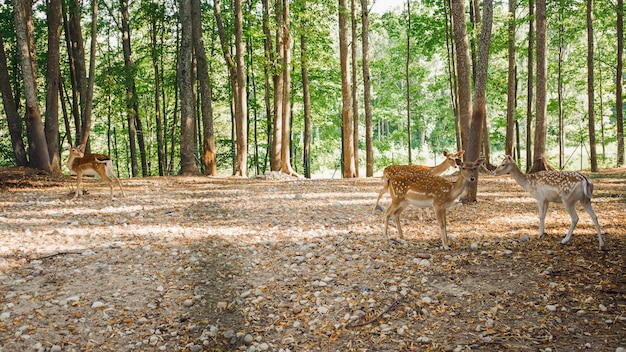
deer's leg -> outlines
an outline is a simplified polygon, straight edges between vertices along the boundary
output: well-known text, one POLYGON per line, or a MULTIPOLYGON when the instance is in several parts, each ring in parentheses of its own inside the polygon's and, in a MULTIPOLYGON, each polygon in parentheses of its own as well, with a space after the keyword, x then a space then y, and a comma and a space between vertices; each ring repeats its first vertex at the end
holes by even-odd
POLYGON ((96 170, 96 171, 102 179, 103 180, 108 183, 108 184, 110 188, 110 194, 111 200, 113 197, 113 181, 109 177, 107 174, 106 169, 103 165, 103 167, 100 168, 99 166, 96 170))
POLYGON ((394 204, 392 203, 387 209, 385 213, 384 229, 384 233, 385 237, 389 238, 388 233, 389 220, 393 211, 394 211, 394 204))
POLYGON ((77 178, 77 186, 75 196, 72 198, 74 199, 78 197, 80 191, 80 187, 82 175, 82 171, 78 170, 77 170, 76 174, 77 178))
POLYGON ((593 209, 591 204, 591 200, 587 198, 586 198, 582 200, 582 204, 587 213, 589 214, 596 228, 598 236, 600 250, 605 248, 605 246, 601 232, 601 229, 599 224, 598 219, 593 209))
POLYGON ((386 182, 385 183, 383 189, 380 191, 378 196, 377 201, 375 206, 374 211, 378 209, 379 209, 379 202, 383 194, 388 190, 388 186, 386 182))
POLYGON ((111 178, 116 181, 116 182, 120 189, 122 197, 125 197, 125 193, 123 189, 120 181, 118 177, 115 176, 115 174, 111 173, 111 178))
POLYGON ((393 213, 394 222, 398 225, 397 226, 398 234, 401 239, 405 239, 404 238, 402 231, 402 228, 401 221, 400 217, 405 208, 401 206, 400 205, 393 213))
POLYGON ((435 210, 435 214, 440 228, 441 234, 442 245, 445 251, 449 249, 447 237, 446 222, 446 209, 444 208, 440 208, 436 207, 435 210))
POLYGON ((539 228, 538 238, 540 238, 544 235, 545 231, 545 219, 549 203, 548 201, 544 200, 542 201, 538 200, 539 216, 540 221, 539 228))
POLYGON ((563 244, 567 243, 571 238, 571 237, 579 219, 579 217, 577 214, 575 207, 575 202, 567 201, 569 202, 564 202, 564 205, 571 218, 571 225, 568 232, 566 236, 561 242, 563 244))

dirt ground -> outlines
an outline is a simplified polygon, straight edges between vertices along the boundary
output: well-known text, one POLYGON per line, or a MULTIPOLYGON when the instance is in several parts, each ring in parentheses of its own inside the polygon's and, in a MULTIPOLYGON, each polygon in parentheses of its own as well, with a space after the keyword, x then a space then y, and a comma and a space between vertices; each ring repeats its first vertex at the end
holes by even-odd
MULTIPOLYGON (((387 239, 383 234, 383 214, 373 210, 381 179, 329 180, 180 177, 122 179, 127 197, 110 200, 108 188, 98 178, 84 181, 88 194, 71 201, 75 180, 70 176, 56 177, 18 168, 0 168, 0 351, 526 351, 623 351, 626 346, 626 169, 590 174, 595 186, 593 204, 601 224, 607 249, 600 252, 593 224, 579 205, 580 221, 569 244, 559 243, 571 223, 562 205, 552 204, 548 213, 545 236, 537 240, 538 216, 536 202, 509 177, 480 176, 477 204, 458 205, 448 210, 448 227, 451 249, 443 251, 436 221, 431 216, 420 221, 415 210, 406 210, 403 221, 406 241, 387 239)), ((390 200, 386 195, 381 204, 387 206, 390 200)))

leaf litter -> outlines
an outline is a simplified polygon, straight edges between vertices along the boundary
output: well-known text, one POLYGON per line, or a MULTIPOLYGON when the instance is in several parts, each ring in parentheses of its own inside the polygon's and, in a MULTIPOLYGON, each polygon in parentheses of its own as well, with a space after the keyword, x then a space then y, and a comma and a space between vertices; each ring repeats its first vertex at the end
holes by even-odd
MULTIPOLYGON (((626 221, 624 217, 626 189, 624 169, 592 175, 595 186, 594 209, 598 215, 608 249, 599 252, 593 223, 579 205, 580 221, 569 244, 559 244, 571 223, 562 205, 551 205, 546 221, 547 235, 537 240, 538 216, 535 201, 508 177, 480 176, 477 204, 456 205, 448 211, 449 252, 440 248, 439 229, 432 215, 420 221, 415 210, 408 210, 404 218, 406 240, 383 237, 383 212, 373 210, 381 178, 346 180, 308 180, 272 176, 263 178, 160 177, 122 180, 128 196, 110 201, 104 183, 94 178, 83 181, 88 193, 71 202, 74 178, 30 173, 25 169, 7 168, 0 171, 0 351, 455 351, 478 350, 501 351, 557 351, 570 350, 619 351, 626 346, 626 221)), ((387 207, 390 197, 384 196, 381 203, 387 207)))

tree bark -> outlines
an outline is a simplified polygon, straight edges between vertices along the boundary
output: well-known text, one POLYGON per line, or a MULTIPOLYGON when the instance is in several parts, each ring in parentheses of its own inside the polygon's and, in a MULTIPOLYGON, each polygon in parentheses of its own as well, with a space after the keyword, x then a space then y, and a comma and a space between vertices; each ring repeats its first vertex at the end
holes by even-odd
POLYGON ((515 43, 515 37, 516 27, 515 23, 516 1, 509 1, 509 9, 508 44, 508 65, 507 88, 507 122, 506 129, 505 154, 508 155, 513 156, 514 144, 514 132, 516 112, 515 110, 516 104, 516 76, 517 70, 515 58, 516 54, 515 43))
POLYGON ((617 135, 617 166, 620 167, 624 164, 624 138, 623 99, 623 53, 624 41, 623 18, 624 11, 623 0, 617 0, 617 13, 616 17, 617 37, 617 55, 616 78, 616 113, 617 135))
MULTIPOLYGON (((467 161, 474 162, 480 158, 481 147, 483 144, 483 123, 486 119, 486 94, 490 45, 491 41, 491 33, 493 18, 493 5, 492 0, 484 0, 482 11, 483 17, 477 58, 474 94, 474 102, 470 127, 470 133, 466 150, 465 155, 467 161)), ((466 187, 464 202, 476 202, 477 186, 478 182, 471 182, 466 187)), ((478 180, 479 175, 478 168, 473 168, 470 173, 478 180)))
POLYGON ((73 110, 76 132, 76 139, 77 143, 82 140, 83 126, 83 116, 81 115, 85 107, 87 95, 87 73, 85 63, 85 52, 82 33, 81 21, 82 17, 81 2, 78 0, 69 0, 69 21, 68 25, 69 33, 68 37, 70 41, 68 51, 71 57, 70 59, 73 66, 74 78, 72 83, 74 98, 73 110))
MULTIPOLYGON (((460 0, 451 0, 451 10, 455 41, 457 69, 457 84, 458 104, 462 146, 463 150, 468 147, 468 136, 470 132, 470 127, 471 107, 472 103, 471 98, 471 79, 470 58, 467 34, 464 7, 464 1, 460 0)), ((464 157, 467 161, 469 156, 467 152, 464 157)))
MULTIPOLYGON (((307 38, 306 34, 307 32, 308 22, 303 23, 302 33, 300 37, 301 61, 301 69, 303 89, 304 126, 303 156, 304 176, 311 179, 311 115, 310 92, 309 88, 308 65, 307 38)), ((306 0, 303 0, 303 8, 306 13, 306 0)))
POLYGON ((23 139, 22 138, 22 123, 16 107, 12 89, 10 84, 7 61, 6 54, 4 48, 4 44, 1 34, 0 36, 0 91, 2 95, 4 109, 7 119, 8 128, 11 139, 12 149, 16 165, 19 166, 27 166, 27 161, 26 152, 23 139))
POLYGON ((588 94, 588 113, 590 154, 591 172, 598 172, 598 167, 596 149, 595 126, 594 81, 594 42, 593 19, 593 0, 587 0, 587 38, 588 42, 587 63, 588 72, 587 76, 588 94))
POLYGON ((237 93, 235 96, 235 119, 237 146, 237 162, 235 172, 236 176, 247 177, 247 139, 248 135, 247 128, 247 95, 244 56, 243 23, 242 0, 234 0, 235 14, 235 34, 236 68, 237 93))
POLYGON ((195 101, 192 86, 194 81, 193 76, 192 58, 193 54, 192 33, 191 6, 191 0, 180 0, 180 9, 179 13, 181 28, 181 44, 180 44, 178 73, 179 79, 181 124, 180 139, 180 152, 181 164, 179 175, 195 175, 200 173, 195 157, 195 118, 194 114, 195 110, 195 101))
POLYGON ((283 28, 282 33, 283 37, 281 49, 282 53, 282 75, 283 77, 282 82, 283 86, 282 93, 282 128, 281 169, 282 172, 293 176, 297 175, 293 170, 291 164, 291 140, 290 136, 291 130, 291 106, 290 102, 291 84, 291 53, 290 46, 291 40, 290 35, 290 13, 289 0, 283 0, 282 9, 282 26, 283 28))
POLYGON ((129 139, 128 137, 131 163, 131 177, 137 177, 139 173, 137 157, 137 149, 136 142, 137 134, 136 121, 138 118, 136 104, 136 91, 133 76, 133 63, 131 53, 130 28, 129 23, 128 2, 125 0, 120 0, 122 22, 121 26, 122 36, 122 44, 124 56, 124 62, 126 89, 126 98, 127 120, 129 139))
POLYGON ((62 20, 61 0, 50 0, 48 4, 47 22, 48 24, 48 50, 47 61, 46 84, 46 119, 44 128, 51 167, 53 171, 60 173, 60 157, 58 148, 59 142, 59 91, 60 69, 60 32, 62 20))
POLYGON ((34 28, 32 17, 32 13, 29 1, 17 0, 13 0, 14 8, 14 23, 16 32, 18 49, 23 76, 26 105, 26 110, 25 114, 27 133, 29 146, 30 166, 34 168, 50 172, 52 171, 50 163, 40 109, 38 104, 35 62, 36 64, 35 50, 32 46, 34 42, 33 33, 29 28, 34 28))
POLYGON ((365 138, 366 142, 366 177, 372 177, 374 172, 373 151, 373 128, 372 121, 371 98, 371 87, 369 61, 369 39, 368 0, 361 0, 361 9, 362 13, 361 17, 362 25, 362 60, 363 80, 364 84, 363 91, 363 99, 365 115, 366 134, 365 138))
POLYGON ((406 45, 407 53, 405 64, 405 73, 406 95, 406 112, 407 130, 408 164, 412 164, 412 152, 411 111, 410 78, 409 76, 410 72, 411 50, 411 43, 410 39, 411 27, 411 21, 410 0, 407 0, 407 29, 406 33, 407 37, 406 45))
POLYGON ((347 15, 349 10, 346 4, 346 0, 339 0, 339 31, 340 53, 341 74, 342 86, 342 132, 343 166, 343 178, 352 178, 356 177, 354 157, 352 106, 350 84, 349 79, 350 75, 349 71, 348 52, 348 38, 347 15))
POLYGON ((270 157, 270 169, 273 170, 272 165, 274 158, 275 145, 273 135, 274 128, 272 107, 271 102, 271 91, 272 87, 270 83, 270 76, 273 80, 274 64, 274 56, 272 44, 271 31, 270 32, 269 0, 262 0, 263 18, 264 46, 265 54, 264 73, 265 83, 264 92, 265 110, 267 122, 267 149, 264 164, 264 170, 267 163, 267 158, 270 157))
POLYGON ((92 12, 91 35, 90 57, 89 76, 87 80, 87 88, 85 94, 84 105, 82 106, 83 110, 81 111, 82 121, 82 130, 80 144, 87 144, 90 133, 92 123, 91 113, 92 115, 93 99, 93 94, 95 79, 96 53, 97 49, 96 45, 97 41, 97 28, 98 6, 98 0, 92 0, 92 12))
POLYGON ((283 82, 284 76, 282 72, 285 68, 283 67, 284 59, 283 43, 284 39, 283 8, 283 0, 276 0, 275 12, 276 26, 276 55, 274 65, 273 73, 274 95, 273 99, 274 103, 273 126, 272 136, 273 141, 272 148, 272 155, 270 165, 272 171, 280 171, 282 165, 283 129, 287 127, 283 125, 283 91, 284 87, 283 82))
POLYGON ((152 2, 152 7, 150 15, 150 23, 151 57, 155 82, 154 83, 154 101, 156 126, 157 146, 158 172, 160 176, 164 176, 167 168, 166 163, 166 144, 164 136, 165 127, 164 122, 164 117, 161 112, 160 98, 161 86, 161 80, 160 73, 157 50, 158 41, 157 40, 159 28, 157 27, 158 23, 158 18, 155 14, 155 7, 160 5, 152 2))
POLYGON ((203 132, 203 155, 202 159, 206 176, 217 176, 216 151, 214 139, 212 95, 211 83, 204 43, 202 28, 202 21, 200 0, 191 0, 192 9, 191 13, 193 40, 195 56, 197 61, 197 71, 200 87, 200 97, 203 132))
POLYGON ((547 36, 546 0, 538 0, 536 6, 536 22, 537 26, 536 53, 537 64, 536 87, 536 113, 534 143, 533 153, 534 157, 531 172, 535 172, 550 169, 545 156, 545 149, 547 129, 547 36))
POLYGON ((533 91, 534 61, 533 51, 534 45, 534 15, 535 11, 534 0, 529 0, 529 16, 528 43, 527 54, 528 58, 527 65, 527 69, 528 73, 527 78, 527 83, 526 130, 526 172, 530 171, 532 164, 532 130, 533 112, 532 108, 534 89, 533 91))
POLYGON ((351 37, 352 41, 351 50, 351 65, 352 87, 352 97, 353 131, 353 143, 355 170, 355 176, 358 177, 359 173, 359 158, 358 154, 359 148, 358 149, 359 141, 359 127, 358 104, 357 96, 358 90, 358 76, 357 71, 358 67, 357 54, 357 47, 358 39, 357 32, 356 9, 356 0, 351 0, 351 37))

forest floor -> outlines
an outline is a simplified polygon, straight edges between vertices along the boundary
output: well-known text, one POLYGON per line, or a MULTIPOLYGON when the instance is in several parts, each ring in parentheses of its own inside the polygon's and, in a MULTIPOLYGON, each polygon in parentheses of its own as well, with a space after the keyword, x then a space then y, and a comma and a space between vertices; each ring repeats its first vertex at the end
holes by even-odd
MULTIPOLYGON (((571 222, 562 204, 550 205, 545 236, 537 240, 538 216, 536 202, 508 176, 480 176, 477 204, 458 205, 448 210, 448 227, 451 249, 443 251, 437 221, 429 215, 420 221, 415 210, 406 210, 403 219, 406 241, 384 237, 382 212, 372 210, 382 183, 380 178, 336 180, 176 177, 122 179, 127 197, 110 199, 108 189, 100 179, 86 179, 87 194, 72 201, 75 177, 51 176, 20 168, 0 168, 0 351, 546 351, 622 351, 626 346, 626 169, 615 169, 589 175, 595 184, 593 204, 601 224, 607 249, 600 252, 594 225, 579 205, 580 221, 569 244, 560 243, 571 222)), ((388 194, 381 202, 385 208, 389 203, 388 194)))

